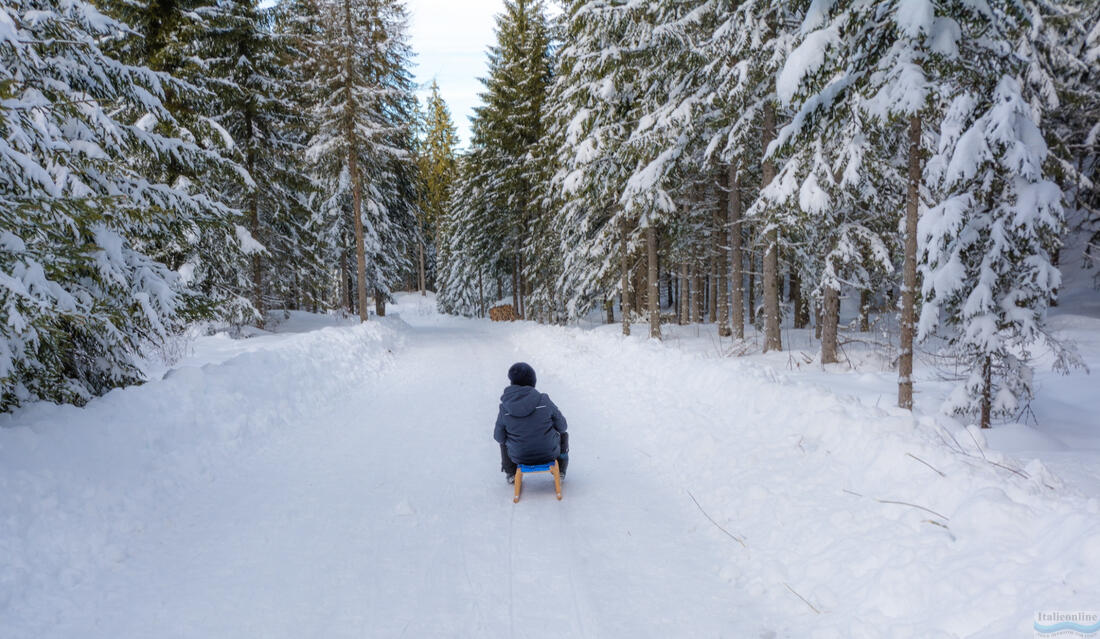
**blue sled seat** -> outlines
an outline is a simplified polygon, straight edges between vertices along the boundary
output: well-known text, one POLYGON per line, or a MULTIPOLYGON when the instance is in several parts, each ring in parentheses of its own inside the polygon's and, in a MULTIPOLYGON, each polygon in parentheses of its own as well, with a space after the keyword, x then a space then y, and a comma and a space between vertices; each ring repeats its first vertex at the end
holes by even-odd
POLYGON ((554 479, 556 499, 562 500, 561 487, 561 481, 557 459, 547 463, 541 464, 517 464, 517 472, 515 476, 514 485, 515 490, 513 501, 518 502, 520 498, 521 489, 523 482, 524 474, 531 473, 548 472, 552 474, 554 479))

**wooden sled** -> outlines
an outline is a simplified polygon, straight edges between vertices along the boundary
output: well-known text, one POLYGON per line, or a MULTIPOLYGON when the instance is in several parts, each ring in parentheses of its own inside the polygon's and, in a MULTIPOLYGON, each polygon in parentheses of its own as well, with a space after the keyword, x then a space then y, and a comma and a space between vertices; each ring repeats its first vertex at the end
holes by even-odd
POLYGON ((547 464, 536 465, 518 464, 514 483, 515 489, 513 502, 517 503, 520 498, 523 477, 525 473, 534 473, 547 472, 551 473, 554 479, 556 495, 557 500, 562 500, 561 479, 557 459, 547 464))

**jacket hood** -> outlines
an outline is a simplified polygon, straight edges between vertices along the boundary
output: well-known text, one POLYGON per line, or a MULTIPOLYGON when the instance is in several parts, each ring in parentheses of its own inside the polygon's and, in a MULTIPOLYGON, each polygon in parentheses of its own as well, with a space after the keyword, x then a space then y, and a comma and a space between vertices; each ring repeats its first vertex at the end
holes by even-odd
POLYGON ((516 417, 525 417, 532 414, 540 403, 542 394, 533 387, 525 386, 509 385, 504 391, 501 398, 501 403, 506 413, 516 417))

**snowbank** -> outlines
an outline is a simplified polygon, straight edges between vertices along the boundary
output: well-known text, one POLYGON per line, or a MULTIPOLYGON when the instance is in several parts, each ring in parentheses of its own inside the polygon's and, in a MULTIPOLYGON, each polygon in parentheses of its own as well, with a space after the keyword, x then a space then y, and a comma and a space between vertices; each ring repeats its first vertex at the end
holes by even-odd
POLYGON ((306 421, 316 420, 330 410, 333 400, 355 391, 357 385, 387 369, 403 340, 400 322, 391 320, 270 338, 256 351, 258 342, 217 337, 200 339, 199 352, 216 343, 214 358, 226 361, 177 368, 158 381, 112 392, 82 408, 39 404, 0 418, 0 637, 31 636, 4 626, 17 617, 35 618, 25 606, 62 600, 67 590, 80 586, 86 578, 125 560, 126 549, 152 517, 171 519, 173 502, 188 491, 201 490, 219 471, 306 421), (231 343, 243 351, 233 355, 231 343))
POLYGON ((896 408, 869 406, 747 361, 703 357, 659 344, 592 331, 528 326, 512 338, 550 387, 567 384, 585 389, 589 403, 608 407, 605 423, 575 425, 576 448, 583 450, 584 428, 607 428, 624 421, 623 444, 640 446, 653 460, 654 470, 688 490, 715 521, 745 542, 743 547, 731 540, 725 573, 741 587, 765 599, 790 636, 837 637, 1023 636, 1037 610, 1094 609, 1100 585, 1100 504, 1065 487, 1036 460, 1026 465, 988 448, 980 431, 941 416, 916 416, 896 408))

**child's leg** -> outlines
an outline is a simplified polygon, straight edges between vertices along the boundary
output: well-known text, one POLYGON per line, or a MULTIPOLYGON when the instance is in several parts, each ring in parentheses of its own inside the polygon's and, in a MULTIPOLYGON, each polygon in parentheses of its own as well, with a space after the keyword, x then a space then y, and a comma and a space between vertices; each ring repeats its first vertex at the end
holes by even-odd
POLYGON ((510 476, 515 474, 517 470, 517 464, 510 459, 510 458, 505 444, 500 444, 501 456, 501 470, 510 476))

